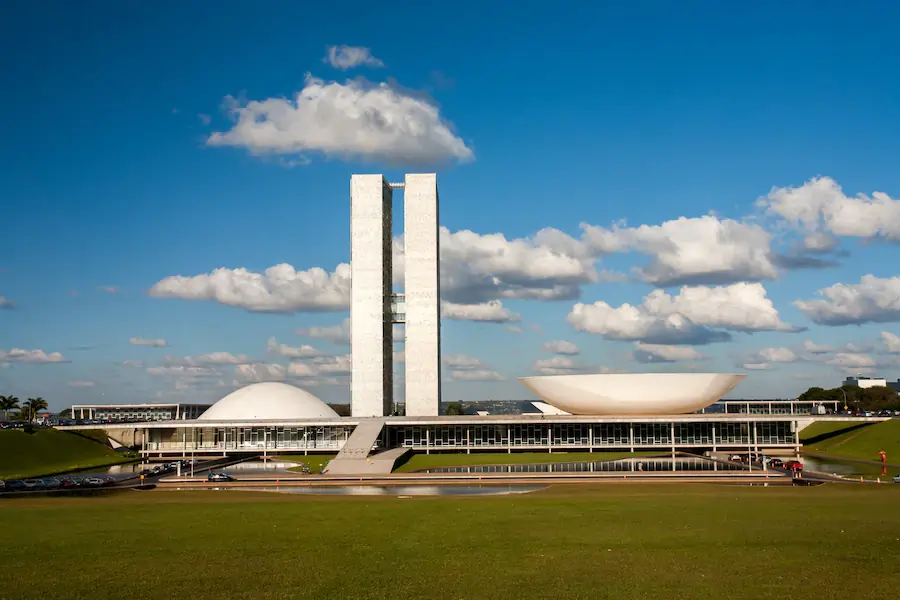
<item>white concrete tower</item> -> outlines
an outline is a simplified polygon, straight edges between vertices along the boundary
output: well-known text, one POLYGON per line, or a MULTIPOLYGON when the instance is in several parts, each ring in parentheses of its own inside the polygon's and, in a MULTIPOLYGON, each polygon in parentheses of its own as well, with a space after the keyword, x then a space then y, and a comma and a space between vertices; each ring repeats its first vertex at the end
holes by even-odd
POLYGON ((405 284, 405 396, 406 416, 434 416, 439 414, 441 394, 439 226, 439 204, 436 174, 406 174, 404 192, 405 284))
POLYGON ((351 386, 351 411, 353 417, 371 417, 389 415, 392 407, 393 381, 393 352, 391 307, 392 285, 392 189, 381 175, 355 175, 351 177, 351 386))

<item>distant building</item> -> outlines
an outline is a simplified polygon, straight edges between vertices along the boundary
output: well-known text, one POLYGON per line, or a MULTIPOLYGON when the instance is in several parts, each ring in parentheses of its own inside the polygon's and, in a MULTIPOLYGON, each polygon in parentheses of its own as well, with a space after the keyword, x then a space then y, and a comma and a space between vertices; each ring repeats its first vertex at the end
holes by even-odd
MULTIPOLYGON (((877 378, 861 376, 854 377, 847 377, 842 385, 845 386, 855 386, 863 389, 877 387, 886 387, 888 384, 885 378, 877 378)), ((898 384, 891 384, 892 387, 898 384)))
POLYGON ((896 380, 898 381, 892 382, 887 382, 887 386, 891 388, 895 391, 899 393, 900 393, 900 379, 896 380))

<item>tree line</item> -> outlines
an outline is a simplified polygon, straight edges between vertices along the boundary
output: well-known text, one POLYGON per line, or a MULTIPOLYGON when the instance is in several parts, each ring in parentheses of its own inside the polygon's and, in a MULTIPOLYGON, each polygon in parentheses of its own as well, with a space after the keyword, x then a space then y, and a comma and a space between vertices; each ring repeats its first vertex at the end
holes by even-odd
POLYGON ((852 410, 876 411, 881 410, 900 410, 900 396, 897 391, 890 387, 882 386, 866 388, 850 385, 830 389, 824 389, 820 387, 812 387, 798 397, 799 401, 816 402, 836 401, 852 410))
POLYGON ((5 421, 16 420, 32 421, 36 417, 38 413, 48 408, 48 403, 42 397, 29 398, 25 401, 20 403, 20 399, 12 394, 5 396, 0 396, 0 408, 3 412, 5 421))

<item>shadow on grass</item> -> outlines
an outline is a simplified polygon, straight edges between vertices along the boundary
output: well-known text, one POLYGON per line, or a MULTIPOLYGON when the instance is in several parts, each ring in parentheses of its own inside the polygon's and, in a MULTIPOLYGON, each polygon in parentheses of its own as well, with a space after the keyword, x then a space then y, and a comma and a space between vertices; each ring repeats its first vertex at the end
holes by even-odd
POLYGON ((811 446, 826 440, 836 437, 844 435, 871 425, 870 423, 861 423, 846 427, 846 428, 824 433, 802 440, 803 446, 811 446))

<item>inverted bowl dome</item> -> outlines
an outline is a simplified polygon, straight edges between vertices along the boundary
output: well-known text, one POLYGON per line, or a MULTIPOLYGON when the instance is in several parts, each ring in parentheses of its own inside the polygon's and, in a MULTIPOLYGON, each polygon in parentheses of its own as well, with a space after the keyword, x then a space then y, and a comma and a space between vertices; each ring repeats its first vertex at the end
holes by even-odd
POLYGON ((296 420, 338 417, 337 413, 317 397, 304 390, 287 384, 275 382, 265 382, 250 385, 239 389, 227 395, 215 403, 197 419, 202 420, 233 421, 272 420, 296 420))
POLYGON ((714 403, 734 389, 747 376, 741 374, 694 373, 650 373, 646 374, 588 374, 518 378, 520 382, 548 404, 575 415, 632 415, 639 416, 684 414, 693 413, 714 403))

